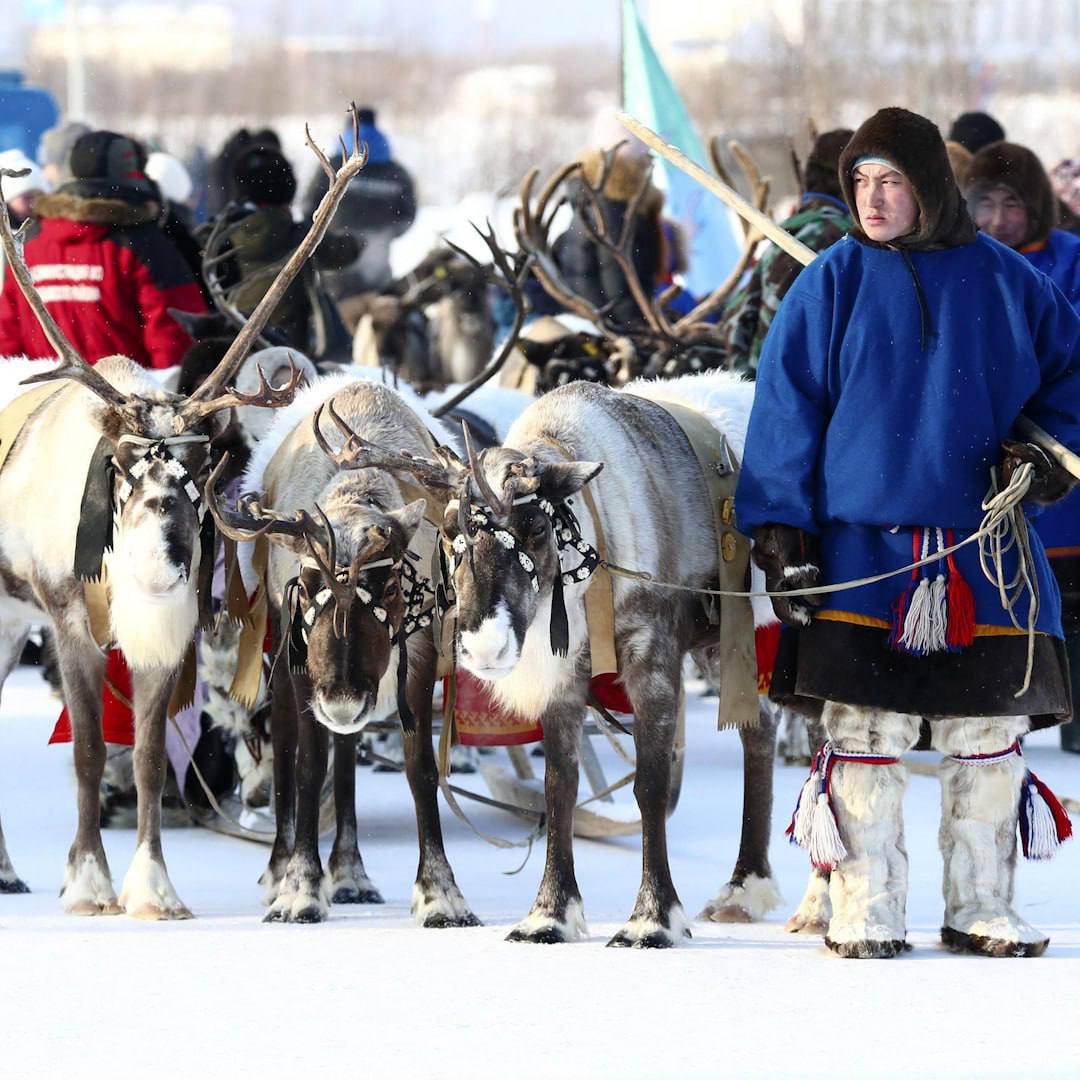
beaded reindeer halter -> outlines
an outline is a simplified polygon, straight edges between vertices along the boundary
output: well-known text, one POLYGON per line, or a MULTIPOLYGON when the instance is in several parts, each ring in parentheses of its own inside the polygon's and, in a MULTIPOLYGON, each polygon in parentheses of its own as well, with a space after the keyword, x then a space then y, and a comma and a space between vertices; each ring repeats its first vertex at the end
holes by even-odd
MULTIPOLYGON (((567 656, 569 644, 569 632, 563 592, 564 586, 583 583, 589 580, 601 564, 600 554, 581 536, 580 525, 567 500, 557 505, 536 493, 515 497, 511 506, 533 503, 549 518, 555 538, 560 570, 553 583, 550 640, 553 654, 567 656), (583 556, 578 565, 570 569, 563 568, 562 553, 573 551, 583 556)), ((510 531, 500 526, 492 509, 484 504, 472 501, 464 515, 469 533, 463 528, 453 540, 454 570, 468 554, 471 558, 470 537, 480 531, 489 534, 506 550, 515 554, 518 566, 528 578, 534 594, 539 594, 540 586, 534 561, 510 531)))

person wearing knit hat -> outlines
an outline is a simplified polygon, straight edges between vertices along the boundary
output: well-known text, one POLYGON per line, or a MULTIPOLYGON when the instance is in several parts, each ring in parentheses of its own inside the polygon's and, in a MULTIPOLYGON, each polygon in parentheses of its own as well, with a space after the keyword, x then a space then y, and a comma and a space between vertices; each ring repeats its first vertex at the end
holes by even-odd
MULTIPOLYGON (((272 284, 274 275, 271 271, 284 264, 302 240, 306 229, 294 222, 290 205, 296 193, 296 179, 289 161, 275 146, 253 145, 238 152, 234 160, 232 186, 238 200, 250 211, 229 232, 229 243, 236 256, 232 263, 238 280, 229 296, 241 311, 250 314, 272 284)), ((317 347, 316 316, 330 318, 333 331, 345 348, 347 336, 321 281, 322 270, 337 271, 354 262, 359 250, 351 237, 335 230, 324 237, 311 262, 290 286, 270 318, 270 326, 280 332, 285 343, 302 352, 317 356, 325 350, 317 347)))
MULTIPOLYGON (((783 298, 802 269, 802 264, 771 243, 754 267, 746 284, 733 294, 725 306, 720 321, 727 367, 753 377, 768 330, 783 298)), ((819 134, 801 170, 802 190, 797 210, 780 225, 815 252, 823 251, 843 237, 852 224, 838 178, 839 157, 853 133, 850 129, 837 129, 819 134)))
POLYGON ((995 119, 985 112, 975 111, 961 114, 953 121, 948 135, 948 139, 961 145, 972 154, 977 153, 984 145, 1006 139, 1005 131, 995 119))
MULTIPOLYGON (((774 610, 784 625, 772 685, 773 700, 820 710, 828 739, 799 802, 790 831, 819 868, 831 869, 827 901, 811 890, 804 905, 830 909, 825 943, 845 958, 895 957, 906 950, 907 861, 901 812, 906 775, 899 756, 917 745, 940 749, 945 911, 940 935, 949 949, 993 956, 1040 956, 1049 940, 1020 916, 1012 902, 1018 824, 1026 856, 1046 858, 1071 831, 1067 814, 1023 764, 1018 739, 1029 730, 1062 722, 1072 711, 1058 591, 1036 532, 999 551, 1003 580, 1029 581, 1004 605, 999 587, 986 577, 975 545, 948 550, 972 537, 982 522, 989 475, 1000 491, 1024 467, 1027 505, 1047 505, 1068 494, 1076 481, 1041 450, 1016 435, 1021 413, 1075 452, 1080 448, 1080 316, 1048 278, 1015 252, 977 231, 953 176, 943 139, 932 121, 904 109, 888 107, 866 120, 840 154, 839 179, 855 223, 847 235, 803 269, 777 313, 762 351, 736 498, 739 527, 754 537, 754 556, 772 593, 857 582, 827 594, 773 598, 774 610)), ((1011 522, 1024 535, 1026 519, 1017 512, 1011 522)))
POLYGON ((72 179, 69 164, 70 155, 75 143, 79 138, 92 130, 89 125, 78 121, 66 121, 44 132, 40 140, 38 150, 38 159, 42 167, 43 174, 50 188, 54 188, 72 179))
MULTIPOLYGON (((136 141, 111 131, 92 131, 79 136, 68 155, 69 180, 54 191, 37 198, 23 253, 41 298, 76 350, 91 363, 105 356, 121 354, 146 367, 166 368, 179 363, 191 340, 169 309, 201 313, 207 309, 191 271, 156 225, 161 208, 157 186, 145 175, 146 153, 136 141)), ((10 274, 0 292, 0 356, 53 357, 55 352, 10 274)))

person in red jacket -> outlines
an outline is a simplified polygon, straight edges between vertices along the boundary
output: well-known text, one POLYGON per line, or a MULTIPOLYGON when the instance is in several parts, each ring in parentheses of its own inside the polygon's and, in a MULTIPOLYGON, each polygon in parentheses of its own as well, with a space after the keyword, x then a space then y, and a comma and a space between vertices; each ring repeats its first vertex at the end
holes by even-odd
MULTIPOLYGON (((69 165, 73 179, 37 201, 23 254, 43 301, 72 344, 90 362, 119 353, 150 369, 177 365, 193 341, 168 308, 198 313, 207 311, 199 287, 178 251, 155 225, 161 209, 157 186, 144 174, 145 153, 135 141, 105 130, 82 134, 72 149, 69 165)), ((0 356, 51 357, 55 355, 11 274, 7 276, 0 297, 0 356)))

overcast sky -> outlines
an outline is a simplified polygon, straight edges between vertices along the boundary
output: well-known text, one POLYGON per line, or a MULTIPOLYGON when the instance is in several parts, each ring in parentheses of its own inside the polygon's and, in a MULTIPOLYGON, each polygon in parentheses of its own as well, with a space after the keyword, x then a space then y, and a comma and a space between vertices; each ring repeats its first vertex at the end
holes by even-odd
MULTIPOLYGON (((564 42, 605 45, 611 50, 617 47, 621 0, 423 0, 253 0, 79 0, 82 9, 168 6, 197 14, 198 7, 205 3, 232 9, 245 25, 273 27, 290 34, 373 36, 404 45, 420 42, 426 47, 448 50, 477 51, 506 50, 532 46, 549 47, 564 42)), ((13 0, 28 21, 55 20, 64 10, 63 0, 13 0)))

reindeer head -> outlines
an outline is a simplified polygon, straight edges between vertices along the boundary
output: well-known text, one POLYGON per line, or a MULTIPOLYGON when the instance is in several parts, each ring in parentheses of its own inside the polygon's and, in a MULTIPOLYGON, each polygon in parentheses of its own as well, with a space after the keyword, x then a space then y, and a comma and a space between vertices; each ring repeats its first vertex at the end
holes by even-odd
MULTIPOLYGON (((399 673, 408 633, 432 622, 409 546, 427 508, 423 498, 401 507, 393 507, 395 485, 365 463, 352 461, 346 451, 332 450, 321 431, 322 406, 313 419, 316 438, 326 453, 345 468, 331 483, 314 517, 302 510, 289 515, 262 506, 255 495, 241 495, 236 511, 223 508, 215 485, 222 463, 208 481, 205 495, 221 531, 238 541, 265 538, 292 551, 298 557, 297 574, 287 587, 282 606, 282 632, 286 634, 291 667, 310 678, 313 713, 319 722, 338 735, 358 732, 388 704, 380 701, 380 687, 397 649, 399 673)), ((330 404, 330 416, 349 430, 330 404)))
POLYGON ((507 448, 488 449, 477 457, 470 448, 470 478, 447 508, 442 526, 453 560, 453 583, 457 599, 458 657, 465 667, 482 679, 496 682, 517 667, 530 626, 542 619, 553 651, 564 652, 568 644, 566 617, 562 596, 564 587, 577 580, 586 581, 596 567, 596 554, 580 538, 572 499, 603 467, 597 462, 544 462, 507 448), (581 543, 576 555, 568 554, 563 566, 560 552, 581 543))
POLYGON ((412 473, 427 489, 443 489, 452 493, 442 522, 443 556, 450 567, 457 604, 459 659, 473 674, 493 682, 508 675, 518 664, 528 629, 541 617, 549 620, 551 650, 564 654, 567 647, 567 623, 562 601, 564 586, 586 582, 599 563, 598 554, 581 539, 572 499, 602 468, 601 462, 544 462, 509 448, 492 448, 476 454, 467 425, 464 429, 468 465, 441 446, 435 459, 422 459, 404 452, 395 454, 356 438, 348 448, 354 458, 392 470, 412 473), (559 556, 566 551, 565 566, 559 556))

